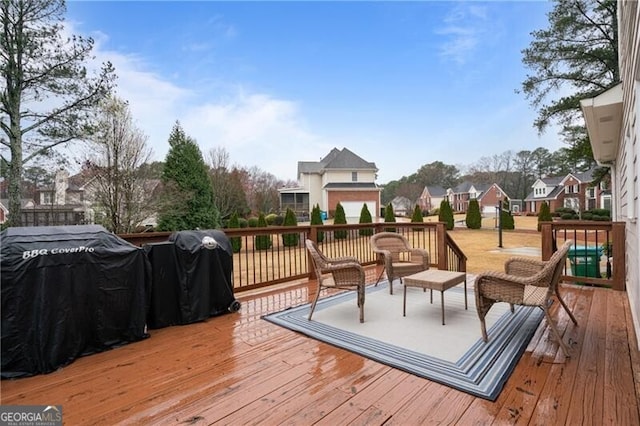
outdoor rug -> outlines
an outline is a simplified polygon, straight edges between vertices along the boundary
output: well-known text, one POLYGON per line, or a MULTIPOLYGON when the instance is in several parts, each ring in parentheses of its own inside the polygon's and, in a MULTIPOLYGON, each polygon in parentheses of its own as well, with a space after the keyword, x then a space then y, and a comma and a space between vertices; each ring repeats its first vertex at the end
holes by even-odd
POLYGON ((485 343, 482 339, 473 290, 468 289, 468 310, 464 310, 464 291, 462 287, 453 287, 445 292, 445 325, 442 326, 440 292, 433 291, 433 304, 430 303, 429 293, 417 288, 407 288, 407 316, 402 316, 403 286, 396 280, 393 295, 389 294, 388 283, 367 287, 364 312, 365 322, 359 323, 355 290, 319 299, 311 321, 307 320, 311 304, 302 305, 264 316, 265 320, 382 363, 491 401, 496 399, 528 344, 543 316, 542 309, 516 306, 515 314, 510 313, 508 304, 501 303, 494 305, 486 318, 489 342, 485 343))

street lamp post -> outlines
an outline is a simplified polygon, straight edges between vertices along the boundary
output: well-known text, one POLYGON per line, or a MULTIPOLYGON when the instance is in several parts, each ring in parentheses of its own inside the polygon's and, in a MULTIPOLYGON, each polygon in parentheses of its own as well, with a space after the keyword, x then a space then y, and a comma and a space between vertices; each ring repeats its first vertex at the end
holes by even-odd
POLYGON ((502 220, 501 209, 502 209, 500 204, 496 204, 496 212, 498 219, 498 247, 501 248, 503 247, 502 242, 502 220))

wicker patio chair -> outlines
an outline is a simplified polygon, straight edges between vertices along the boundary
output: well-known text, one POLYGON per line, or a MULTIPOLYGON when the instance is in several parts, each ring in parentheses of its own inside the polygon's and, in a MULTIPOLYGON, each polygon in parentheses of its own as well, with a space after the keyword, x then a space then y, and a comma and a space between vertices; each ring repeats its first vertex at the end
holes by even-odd
POLYGON ((322 288, 338 288, 355 289, 357 292, 357 302, 360 312, 360 323, 364 322, 365 280, 365 273, 363 268, 355 257, 346 257, 328 258, 320 251, 315 243, 311 240, 307 239, 305 245, 311 256, 316 275, 317 285, 317 289, 315 298, 312 304, 308 319, 311 320, 312 315, 316 306, 322 288))
POLYGON ((406 237, 400 234, 393 232, 381 232, 371 236, 370 243, 373 251, 383 256, 384 267, 379 276, 375 284, 377 285, 385 271, 389 282, 390 294, 393 294, 393 281, 398 278, 402 283, 402 277, 429 269, 429 253, 424 249, 412 247, 406 237))
POLYGON ((514 312, 514 305, 537 306, 543 310, 548 324, 563 350, 566 357, 570 357, 569 349, 563 340, 555 323, 550 316, 549 309, 555 295, 576 326, 577 322, 558 291, 558 283, 563 270, 566 264, 566 259, 569 248, 573 245, 573 241, 568 240, 556 251, 548 261, 543 261, 527 258, 514 257, 505 262, 505 273, 495 272, 485 272, 478 275, 475 282, 476 305, 481 324, 482 337, 486 343, 488 339, 486 328, 485 317, 491 307, 497 302, 508 302, 511 306, 511 311, 514 312))

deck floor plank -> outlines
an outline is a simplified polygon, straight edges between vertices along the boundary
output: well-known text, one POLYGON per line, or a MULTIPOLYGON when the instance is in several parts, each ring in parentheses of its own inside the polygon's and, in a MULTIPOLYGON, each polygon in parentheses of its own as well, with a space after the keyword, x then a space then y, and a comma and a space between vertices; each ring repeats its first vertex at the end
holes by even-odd
MULTIPOLYGON (((580 323, 575 328, 557 303, 552 307, 552 316, 558 323, 565 342, 570 342, 572 357, 566 360, 543 320, 497 400, 491 402, 412 375, 285 329, 261 319, 263 315, 309 302, 315 294, 316 284, 312 283, 237 296, 242 303, 241 310, 199 323, 150 331, 150 338, 101 353, 83 357, 51 374, 0 382, 0 402, 4 405, 15 404, 62 405, 65 424, 81 425, 206 423, 221 424, 280 424, 284 425, 337 424, 365 425, 434 423, 449 424, 640 424, 638 397, 640 390, 640 357, 626 293, 584 286, 564 285, 561 292, 580 323)), ((373 267, 366 275, 371 283, 378 277, 373 267)))

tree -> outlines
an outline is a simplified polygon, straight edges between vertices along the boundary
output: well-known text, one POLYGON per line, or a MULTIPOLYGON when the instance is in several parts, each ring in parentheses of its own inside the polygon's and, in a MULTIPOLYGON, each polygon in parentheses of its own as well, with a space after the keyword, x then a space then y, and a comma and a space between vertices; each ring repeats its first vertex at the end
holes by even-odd
MULTIPOLYGON (((300 235, 298 231, 294 233, 290 233, 282 234, 283 245, 287 247, 296 247, 299 245, 299 241, 300 235)), ((298 225, 296 217, 294 212, 289 208, 287 208, 284 220, 283 226, 297 226, 298 225)))
POLYGON ((220 147, 210 149, 208 156, 208 162, 210 170, 210 175, 213 193, 213 202, 220 213, 221 218, 227 218, 235 212, 245 214, 249 210, 242 182, 236 168, 230 169, 229 160, 229 155, 225 148, 220 147))
POLYGON ((438 221, 445 222, 447 230, 452 230, 454 227, 454 217, 452 209, 448 201, 449 200, 444 199, 440 204, 438 216, 438 221))
MULTIPOLYGON (((347 224, 346 216, 344 210, 343 206, 338 202, 336 208, 334 219, 334 224, 347 224)), ((348 235, 348 230, 335 230, 334 235, 335 239, 346 239, 348 235)))
POLYGON ((545 201, 544 200, 541 204, 540 210, 538 214, 538 223, 537 228, 540 233, 541 230, 541 222, 549 222, 553 220, 552 217, 549 204, 545 201))
POLYGON ((467 228, 472 229, 480 229, 482 222, 482 217, 480 211, 479 204, 476 198, 469 201, 468 209, 466 213, 466 217, 465 220, 467 228))
MULTIPOLYGON (((361 210, 359 221, 360 224, 367 223, 372 223, 372 216, 370 212, 366 203, 363 203, 363 206, 361 210)), ((373 228, 359 228, 359 235, 364 236, 369 236, 373 235, 373 228)))
POLYGON ((146 146, 147 136, 134 125, 127 103, 113 96, 101 102, 97 128, 91 139, 93 155, 89 161, 92 166, 91 170, 94 177, 92 182, 94 202, 97 216, 105 218, 101 223, 108 229, 116 233, 132 233, 140 223, 156 211, 157 205, 154 201, 154 190, 156 181, 149 179, 143 172, 142 166, 148 161, 153 152, 146 146))
MULTIPOLYGON (((323 222, 320 209, 319 204, 316 204, 312 209, 310 221, 310 225, 323 225, 323 222)), ((324 232, 319 230, 317 232, 317 242, 322 242, 324 239, 324 232)))
MULTIPOLYGON (((240 236, 229 237, 232 248, 233 253, 239 253, 242 247, 242 240, 240 236)), ((231 216, 228 222, 227 227, 231 229, 240 228, 240 225, 238 215, 235 211, 231 216)))
POLYGON ((15 1, 5 0, 0 3, 0 71, 2 79, 0 99, 0 126, 4 134, 0 139, 0 143, 9 150, 9 157, 2 153, 1 160, 8 168, 10 226, 21 225, 20 205, 24 165, 35 158, 51 154, 55 149, 75 140, 86 139, 93 131, 93 115, 96 105, 111 92, 115 76, 111 63, 104 63, 99 73, 90 75, 84 64, 90 59, 94 43, 92 39, 73 35, 67 39, 63 38, 63 18, 66 8, 63 0, 29 0, 15 1))
POLYGON ((549 28, 532 32, 533 40, 529 46, 522 51, 524 64, 533 71, 533 75, 528 75, 522 84, 522 90, 531 103, 538 111, 538 116, 534 123, 539 132, 543 132, 553 120, 558 122, 565 133, 565 140, 577 154, 581 151, 590 155, 590 146, 587 138, 571 139, 566 133, 574 126, 584 127, 580 107, 580 100, 597 95, 619 83, 620 79, 618 58, 617 5, 616 0, 557 0, 553 9, 549 14, 549 28), (551 96, 554 91, 564 94, 555 99, 551 96))
POLYGON ((267 172, 262 170, 255 165, 249 169, 242 169, 242 181, 246 196, 248 205, 251 211, 256 212, 260 211, 268 213, 278 210, 280 205, 280 199, 278 189, 285 184, 273 175, 267 172))
MULTIPOLYGON (((269 234, 263 234, 261 235, 256 235, 254 238, 254 245, 256 250, 266 250, 271 248, 273 244, 272 241, 272 236, 269 234)), ((260 212, 258 217, 257 228, 265 228, 268 226, 263 212, 260 212)))
MULTIPOLYGON (((418 204, 416 204, 413 211, 411 219, 412 224, 413 223, 423 223, 424 221, 421 208, 418 204)), ((419 232, 423 231, 423 228, 419 227, 421 228, 415 228, 414 231, 418 231, 419 232)))
POLYGON ((208 174, 208 170, 198 146, 192 138, 186 135, 180 124, 176 121, 169 138, 170 149, 166 157, 162 180, 165 191, 163 204, 158 227, 161 230, 211 229, 219 226, 219 213, 213 204, 213 192, 208 174))
POLYGON ((509 204, 507 199, 505 198, 502 203, 500 211, 500 217, 502 229, 507 229, 511 230, 515 229, 515 223, 511 212, 509 208, 509 204))
MULTIPOLYGON (((388 203, 385 209, 384 220, 385 223, 394 223, 397 221, 396 220, 392 204, 388 203)), ((389 227, 391 228, 385 228, 386 233, 387 232, 396 232, 396 228, 393 228, 389 227)))

